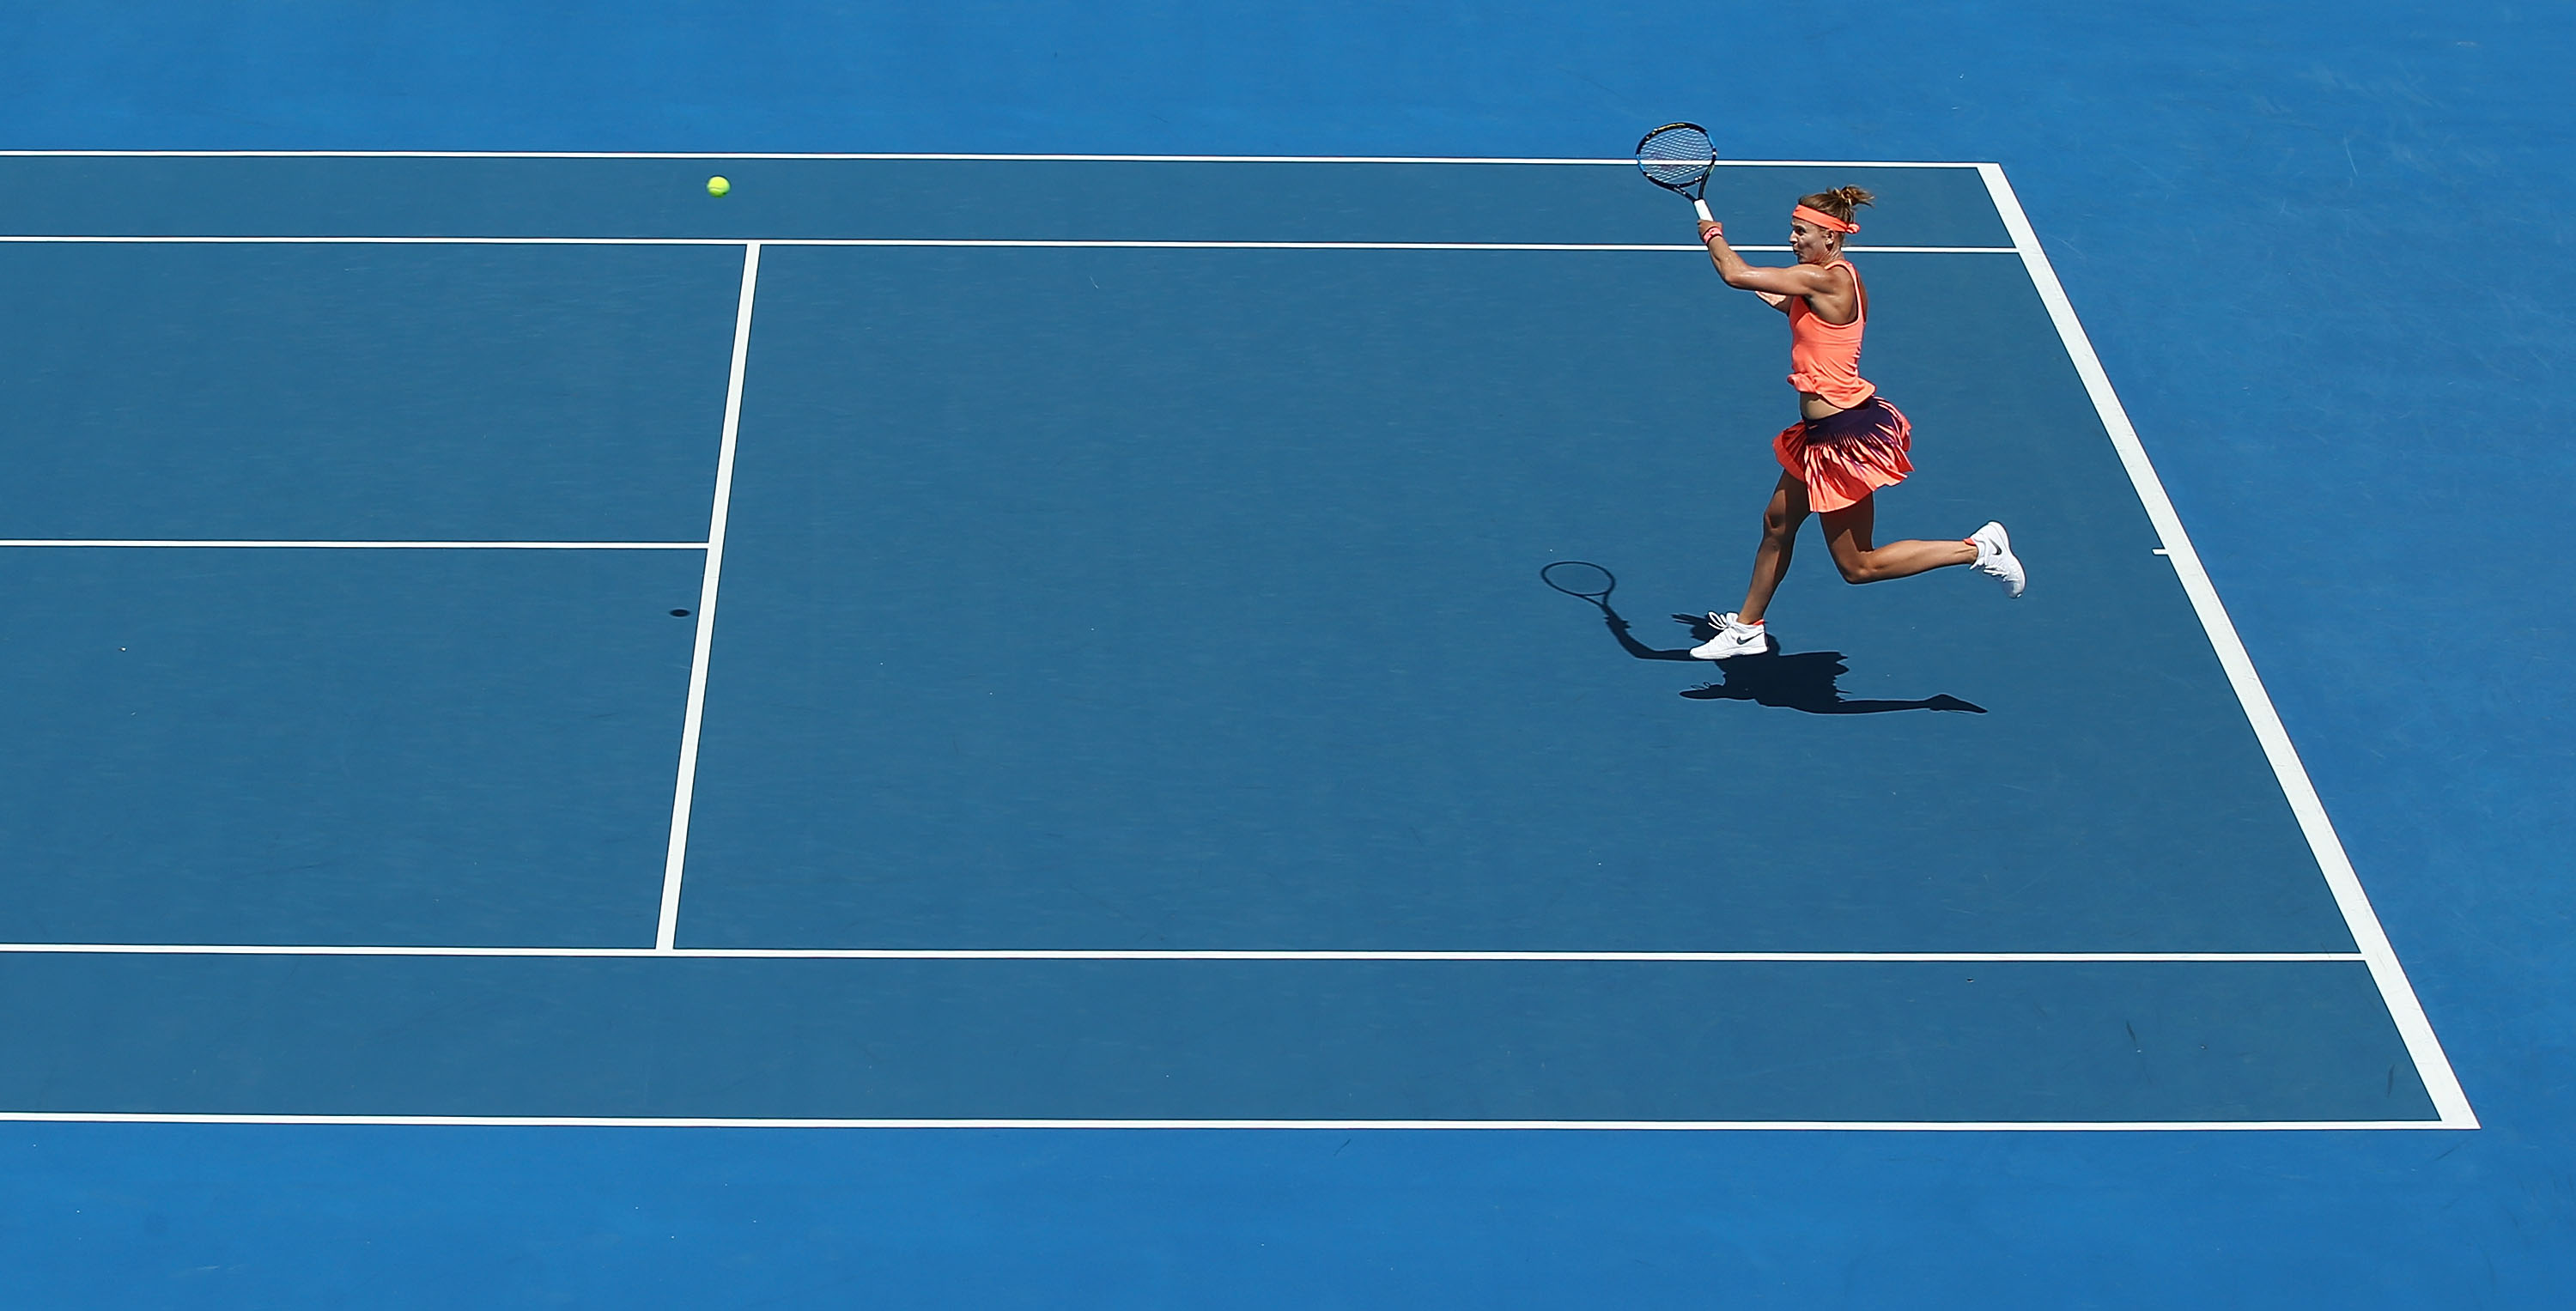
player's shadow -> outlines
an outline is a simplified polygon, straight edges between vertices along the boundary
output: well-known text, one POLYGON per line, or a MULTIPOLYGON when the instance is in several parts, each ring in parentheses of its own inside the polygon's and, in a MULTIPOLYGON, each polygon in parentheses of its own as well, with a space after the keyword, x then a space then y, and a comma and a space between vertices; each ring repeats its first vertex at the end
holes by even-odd
MULTIPOLYGON (((1603 608, 1609 630, 1628 654, 1637 659, 1691 662, 1713 668, 1722 680, 1680 692, 1685 699, 1736 700, 1816 714, 1864 714, 1918 709, 1986 714, 1983 707, 1945 694, 1917 700, 1845 699, 1836 683, 1849 670, 1843 653, 1824 651, 1737 656, 1723 661, 1698 661, 1687 648, 1671 650, 1652 649, 1632 636, 1629 623, 1605 604, 1603 608)), ((1716 633, 1704 616, 1677 614, 1672 619, 1688 628, 1694 647, 1716 633)))

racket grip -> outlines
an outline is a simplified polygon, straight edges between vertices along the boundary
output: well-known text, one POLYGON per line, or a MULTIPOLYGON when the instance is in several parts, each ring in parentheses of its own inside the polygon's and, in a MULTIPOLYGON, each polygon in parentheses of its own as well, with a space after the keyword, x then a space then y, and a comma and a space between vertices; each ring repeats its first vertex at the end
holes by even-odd
POLYGON ((1693 203, 1698 219, 1705 222, 1715 222, 1713 215, 1703 199, 1694 198, 1693 203))

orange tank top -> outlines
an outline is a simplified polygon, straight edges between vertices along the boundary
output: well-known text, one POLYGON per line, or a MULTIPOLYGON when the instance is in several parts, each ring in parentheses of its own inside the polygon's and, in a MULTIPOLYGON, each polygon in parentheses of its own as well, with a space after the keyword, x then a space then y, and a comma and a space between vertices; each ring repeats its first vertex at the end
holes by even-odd
POLYGON ((1856 305, 1856 317, 1848 324, 1829 324, 1816 315, 1805 297, 1793 297, 1786 307, 1792 336, 1790 384, 1802 392, 1814 393, 1836 407, 1847 409, 1863 404, 1875 394, 1875 386, 1860 377, 1857 368, 1866 322, 1867 298, 1856 270, 1847 261, 1837 260, 1826 268, 1841 267, 1852 271, 1856 305))

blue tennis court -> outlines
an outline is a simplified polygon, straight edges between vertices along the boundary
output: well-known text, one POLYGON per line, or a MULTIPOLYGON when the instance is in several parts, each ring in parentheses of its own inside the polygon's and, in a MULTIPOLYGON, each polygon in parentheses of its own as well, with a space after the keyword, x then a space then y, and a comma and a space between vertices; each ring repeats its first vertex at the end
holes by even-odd
POLYGON ((1774 610, 1783 655, 1691 662, 1685 616, 1731 596, 1773 468, 1752 437, 1778 427, 1777 323, 1716 298, 1707 262, 1623 161, 49 156, 0 160, 20 209, 0 269, 20 297, 0 365, 25 431, 9 555, 7 897, 0 911, 0 1112, 34 1118, 914 1125, 2469 1127, 2477 1122, 2275 714, 1999 168, 1968 165, 1738 165, 1711 186, 1722 209, 1856 180, 1885 197, 1855 253, 1881 313, 1870 372, 1916 419, 1921 472, 1881 510, 1884 534, 1947 536, 2004 518, 2037 573, 2021 603, 1964 574, 1854 590, 1811 561, 1774 610), (1623 631, 1539 580, 1561 558, 1611 567, 1623 631))
POLYGON ((2469 4, 1385 5, 267 3, 13 9, 0 94, 0 1305, 80 1308, 992 1307, 2533 1308, 2572 1297, 2576 683, 2553 560, 2575 484, 2564 76, 2576 33, 2563 8, 2469 4), (1712 275, 1682 202, 1624 158, 1650 125, 1687 117, 1714 138, 1713 208, 1755 264, 1786 264, 1790 200, 1848 184, 1878 193, 1851 242, 1873 302, 1864 372, 1914 419, 1914 476, 1880 501, 1881 542, 2009 524, 2032 583, 2019 601, 1967 570, 1848 588, 1812 534, 1768 617, 1782 653, 1709 665, 1684 617, 1737 606, 1791 393, 1779 318, 1712 275), (1610 615, 1541 577, 1611 571, 1610 615))

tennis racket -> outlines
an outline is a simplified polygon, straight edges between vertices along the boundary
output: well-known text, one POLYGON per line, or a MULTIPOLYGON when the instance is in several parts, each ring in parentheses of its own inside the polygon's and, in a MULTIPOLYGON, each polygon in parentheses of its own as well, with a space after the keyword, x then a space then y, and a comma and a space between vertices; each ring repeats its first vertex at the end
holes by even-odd
POLYGON ((1545 566, 1541 572, 1542 580, 1554 590, 1592 602, 1599 608, 1606 618, 1614 616, 1606 600, 1615 588, 1616 580, 1610 571, 1596 564, 1578 561, 1558 561, 1545 566))
POLYGON ((1645 135, 1636 146, 1636 158, 1642 173, 1650 182, 1691 199, 1700 221, 1715 221, 1704 199, 1704 190, 1716 159, 1713 143, 1705 129, 1695 124, 1679 122, 1657 127, 1645 135))

